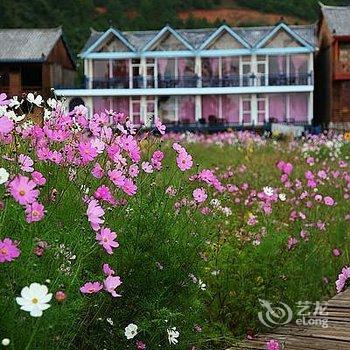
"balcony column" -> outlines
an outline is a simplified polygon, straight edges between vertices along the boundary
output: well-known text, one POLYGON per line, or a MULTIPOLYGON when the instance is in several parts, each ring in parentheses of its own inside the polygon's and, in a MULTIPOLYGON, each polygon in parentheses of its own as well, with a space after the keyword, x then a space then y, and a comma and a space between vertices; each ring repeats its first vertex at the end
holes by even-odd
POLYGON ((146 86, 147 72, 146 63, 146 59, 145 57, 141 57, 140 60, 140 70, 143 80, 143 88, 147 87, 146 86))
POLYGON ((314 53, 310 53, 309 57, 308 68, 308 73, 311 73, 311 78, 309 78, 309 85, 314 85, 313 79, 314 67, 314 53))
POLYGON ((92 80, 93 76, 93 63, 91 59, 85 59, 84 62, 84 74, 87 79, 87 81, 86 88, 91 89, 93 88, 93 84, 92 80))
POLYGON ((252 125, 257 125, 258 121, 258 111, 257 96, 256 94, 252 94, 251 97, 251 119, 252 125))
POLYGON ((202 87, 202 74, 201 57, 199 56, 195 56, 195 74, 197 75, 199 80, 197 82, 197 87, 202 87))
POLYGON ((200 121, 198 120, 202 118, 202 102, 201 95, 196 95, 195 98, 195 117, 196 121, 200 121))
POLYGON ((314 112, 313 109, 313 94, 315 93, 311 92, 310 91, 308 98, 308 124, 310 124, 311 125, 313 117, 314 112))

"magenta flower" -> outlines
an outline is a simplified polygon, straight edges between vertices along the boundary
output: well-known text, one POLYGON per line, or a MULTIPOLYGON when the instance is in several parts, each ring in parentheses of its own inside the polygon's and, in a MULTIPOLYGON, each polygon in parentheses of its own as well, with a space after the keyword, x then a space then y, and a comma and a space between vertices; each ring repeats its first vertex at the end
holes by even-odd
POLYGON ((115 274, 115 271, 114 270, 110 268, 109 264, 105 263, 104 262, 102 269, 103 269, 103 273, 107 276, 110 276, 115 274))
POLYGON ((4 116, 0 117, 0 134, 7 134, 11 132, 14 128, 14 124, 12 120, 10 120, 7 116, 4 116))
POLYGON ((18 161, 20 166, 21 170, 25 172, 33 172, 34 170, 34 168, 32 167, 34 163, 32 159, 28 156, 20 153, 18 161))
POLYGON ((131 165, 129 169, 129 173, 130 177, 134 177, 133 178, 138 176, 139 173, 139 169, 137 165, 136 164, 132 164, 134 165, 131 165))
POLYGON ((44 216, 44 207, 41 203, 35 202, 32 203, 27 205, 26 208, 25 212, 26 216, 26 221, 29 223, 36 222, 42 220, 44 216))
POLYGON ((87 163, 93 160, 97 155, 97 151, 92 145, 90 141, 86 141, 88 142, 81 142, 78 147, 79 152, 82 159, 84 163, 87 163))
POLYGON ((99 205, 98 201, 93 199, 89 202, 86 214, 87 214, 88 218, 88 222, 89 221, 91 226, 94 231, 98 231, 100 228, 100 224, 104 224, 104 220, 103 216, 105 213, 101 206, 99 205))
POLYGON ((5 238, 1 241, 0 239, 0 263, 9 262, 13 261, 16 258, 20 255, 20 251, 15 243, 9 238, 5 238))
POLYGON ((99 282, 86 282, 80 289, 81 293, 86 294, 91 294, 98 293, 101 289, 102 291, 103 285, 99 282))
POLYGON ((131 179, 126 178, 123 185, 122 184, 122 189, 126 194, 130 196, 134 196, 135 195, 137 191, 137 187, 131 179))
POLYGON ((155 118, 155 125, 158 130, 159 131, 161 135, 164 135, 165 134, 166 126, 162 124, 162 123, 159 118, 155 118))
POLYGON ((338 278, 336 282, 336 287, 337 293, 339 293, 343 291, 346 285, 350 280, 350 267, 346 266, 344 266, 340 274, 339 273, 338 278))
POLYGON ((333 256, 338 257, 342 254, 342 252, 340 248, 333 248, 332 251, 333 256))
POLYGON ((203 188, 198 188, 193 191, 193 196, 194 200, 198 203, 202 203, 203 202, 207 199, 207 195, 205 189, 203 188))
POLYGON ((9 189, 11 194, 18 203, 22 205, 26 205, 35 202, 39 194, 39 190, 35 189, 36 183, 25 176, 18 175, 11 181, 9 185, 9 189))
POLYGON ((99 163, 96 163, 94 167, 91 172, 94 177, 100 179, 102 178, 104 174, 104 170, 103 169, 100 165, 99 163))
POLYGON ((97 188, 94 194, 94 196, 96 199, 105 201, 113 205, 116 204, 116 201, 110 190, 107 186, 103 185, 101 185, 101 186, 97 188))
POLYGON ((180 152, 177 157, 176 160, 178 166, 181 171, 185 171, 191 169, 192 165, 193 165, 192 156, 190 155, 185 151, 184 152, 180 152))
POLYGON ((2 106, 9 105, 11 102, 11 100, 8 100, 7 97, 6 93, 0 93, 0 106, 2 106))
POLYGON ((325 196, 327 197, 324 197, 324 203, 328 206, 333 206, 335 202, 333 198, 329 196, 325 196))
POLYGON ((266 349, 269 350, 280 350, 280 345, 278 341, 273 339, 269 341, 266 344, 266 349))
POLYGON ((146 348, 146 347, 145 343, 139 340, 137 341, 136 342, 136 348, 139 350, 145 350, 146 348))
POLYGON ((46 179, 40 172, 36 171, 35 171, 31 173, 32 179, 38 186, 44 186, 46 183, 46 179))
POLYGON ((104 281, 104 287, 106 291, 110 293, 113 297, 121 297, 121 295, 117 294, 115 290, 116 288, 122 284, 122 282, 119 276, 108 276, 104 281))
POLYGON ((114 240, 117 238, 117 234, 109 229, 110 228, 102 228, 100 232, 96 234, 96 240, 98 240, 100 245, 105 249, 108 254, 113 254, 113 248, 115 248, 119 247, 119 243, 114 240))
POLYGON ((114 169, 115 170, 112 170, 108 171, 108 175, 110 180, 118 187, 122 187, 124 184, 125 180, 125 176, 124 176, 122 171, 114 169))
POLYGON ((298 241, 295 237, 290 237, 288 238, 288 242, 287 244, 288 250, 291 250, 297 245, 298 241))

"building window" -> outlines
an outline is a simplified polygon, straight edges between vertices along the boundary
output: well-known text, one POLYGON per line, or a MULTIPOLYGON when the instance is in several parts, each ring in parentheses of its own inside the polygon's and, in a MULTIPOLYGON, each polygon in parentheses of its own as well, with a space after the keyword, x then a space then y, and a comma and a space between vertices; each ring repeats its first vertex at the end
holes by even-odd
POLYGON ((251 99, 252 98, 247 97, 243 97, 242 100, 242 117, 243 123, 251 123, 252 108, 251 99))
POLYGON ((350 43, 339 42, 339 61, 343 63, 349 63, 350 65, 350 43))
POLYGON ((140 125, 141 123, 141 98, 138 96, 134 97, 131 97, 131 108, 130 113, 132 120, 135 125, 140 125))

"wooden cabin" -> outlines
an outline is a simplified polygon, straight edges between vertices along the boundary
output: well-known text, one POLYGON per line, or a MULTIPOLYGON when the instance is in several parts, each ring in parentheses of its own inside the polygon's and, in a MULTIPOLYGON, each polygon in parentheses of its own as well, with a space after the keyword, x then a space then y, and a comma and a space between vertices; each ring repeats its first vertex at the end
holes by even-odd
POLYGON ((63 87, 70 86, 74 83, 76 72, 76 67, 72 56, 62 35, 62 30, 60 26, 59 28, 39 29, 0 29, 0 92, 5 92, 10 96, 19 95, 23 93, 36 92, 46 97, 50 96, 50 89, 54 86, 59 86, 63 87))
POLYGON ((318 25, 319 51, 315 59, 315 121, 327 127, 348 130, 350 127, 350 6, 326 6, 321 4, 320 17, 318 25))

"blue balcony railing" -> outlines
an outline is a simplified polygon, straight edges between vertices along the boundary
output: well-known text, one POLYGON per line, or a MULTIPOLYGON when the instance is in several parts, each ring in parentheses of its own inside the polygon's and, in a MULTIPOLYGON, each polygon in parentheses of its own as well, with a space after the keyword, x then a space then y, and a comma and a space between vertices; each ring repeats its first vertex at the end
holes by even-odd
POLYGON ((199 77, 196 75, 179 77, 167 76, 156 78, 152 76, 136 76, 131 78, 128 76, 124 76, 109 78, 85 78, 81 83, 73 87, 61 86, 57 86, 54 88, 70 88, 115 89, 134 89, 157 88, 186 88, 227 87, 282 86, 313 85, 313 73, 301 73, 292 75, 280 74, 261 74, 258 76, 253 74, 241 75, 228 75, 221 78, 217 77, 199 77))

